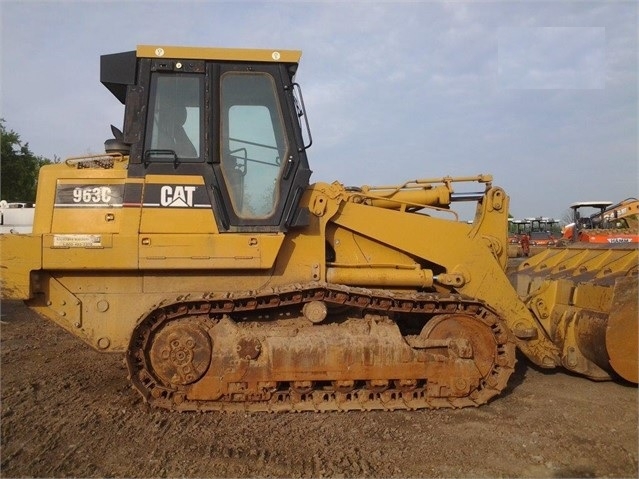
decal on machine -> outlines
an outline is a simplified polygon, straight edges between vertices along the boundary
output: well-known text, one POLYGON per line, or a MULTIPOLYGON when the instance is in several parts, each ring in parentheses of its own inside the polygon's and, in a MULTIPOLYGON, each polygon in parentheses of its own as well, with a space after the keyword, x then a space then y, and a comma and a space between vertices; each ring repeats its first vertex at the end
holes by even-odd
POLYGON ((633 241, 629 238, 617 237, 612 237, 614 238, 609 238, 607 239, 608 243, 614 244, 625 243, 630 243, 633 241))
POLYGON ((69 248, 76 247, 81 248, 102 247, 102 236, 93 234, 55 234, 53 237, 53 247, 64 248, 69 248))
POLYGON ((114 208, 118 208, 123 206, 123 200, 124 184, 64 184, 58 183, 56 190, 55 207, 69 208, 78 207, 101 208, 107 207, 114 208))
POLYGON ((211 208, 211 204, 208 195, 204 186, 200 185, 170 185, 149 184, 145 185, 143 207, 149 207, 172 208, 211 208))

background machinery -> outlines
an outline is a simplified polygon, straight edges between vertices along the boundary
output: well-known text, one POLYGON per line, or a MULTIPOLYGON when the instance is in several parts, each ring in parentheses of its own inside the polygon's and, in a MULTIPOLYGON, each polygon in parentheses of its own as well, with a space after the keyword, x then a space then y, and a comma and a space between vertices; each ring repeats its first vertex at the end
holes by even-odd
POLYGON ((636 198, 628 198, 614 205, 610 206, 603 211, 602 216, 604 223, 617 228, 624 228, 626 227, 635 230, 639 230, 639 200, 636 198))
MULTIPOLYGON (((413 180, 400 185, 347 187, 337 182, 309 184, 310 170, 306 154, 311 141, 300 89, 293 79, 301 56, 299 51, 140 46, 135 50, 101 57, 101 81, 125 106, 123 131, 113 127, 114 138, 105 142, 106 155, 76 158, 41 168, 32 234, 0 235, 3 299, 18 299, 102 352, 124 353, 132 385, 151 405, 180 410, 246 410, 253 411, 441 408, 482 405, 503 390, 514 367, 516 346, 537 365, 552 368, 566 363, 566 353, 554 340, 551 321, 535 297, 522 301, 506 277, 508 196, 486 175, 413 180), (460 221, 450 206, 457 201, 476 201, 476 214, 472 224, 460 221)), ((620 332, 636 326, 622 317, 620 332)), ((629 339, 621 334, 612 343, 625 345, 629 339)))
POLYGON ((522 219, 515 219, 509 218, 508 257, 514 258, 533 255, 556 243, 556 239, 560 234, 559 221, 546 217, 540 216, 522 219))
POLYGON ((563 238, 567 241, 601 244, 635 243, 639 243, 639 223, 637 219, 639 212, 639 199, 629 198, 616 204, 606 201, 577 202, 570 205, 573 216, 573 222, 567 225, 563 231, 563 238))
POLYGON ((508 258, 516 258, 530 255, 530 244, 529 240, 530 222, 527 220, 515 219, 509 218, 508 253, 508 258))
POLYGON ((31 233, 32 227, 35 209, 33 203, 17 202, 8 202, 3 199, 0 203, 0 233, 8 233, 12 232, 23 233, 31 233))
POLYGON ((556 244, 557 240, 561 234, 561 229, 559 225, 559 221, 551 218, 540 216, 541 217, 530 218, 526 219, 530 222, 531 227, 528 235, 530 254, 534 255, 545 250, 547 248, 556 244))

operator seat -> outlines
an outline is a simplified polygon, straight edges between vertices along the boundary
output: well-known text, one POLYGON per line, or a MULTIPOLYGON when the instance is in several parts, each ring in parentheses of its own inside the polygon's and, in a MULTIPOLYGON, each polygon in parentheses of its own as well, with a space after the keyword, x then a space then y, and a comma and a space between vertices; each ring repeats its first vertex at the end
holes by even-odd
POLYGON ((194 158, 198 156, 196 149, 183 128, 187 118, 187 110, 185 106, 178 106, 175 110, 175 116, 176 114, 175 122, 174 137, 175 147, 174 149, 179 158, 194 158))
POLYGON ((196 158, 198 155, 197 151, 185 131, 183 126, 187 118, 187 111, 186 106, 182 105, 165 104, 159 111, 158 125, 159 127, 157 148, 174 151, 179 158, 196 158))

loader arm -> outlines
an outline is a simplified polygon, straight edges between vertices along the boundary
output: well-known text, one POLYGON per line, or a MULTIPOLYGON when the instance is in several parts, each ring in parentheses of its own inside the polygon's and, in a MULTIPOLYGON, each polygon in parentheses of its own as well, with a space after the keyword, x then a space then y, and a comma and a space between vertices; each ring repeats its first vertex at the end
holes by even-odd
MULTIPOLYGON (((472 225, 429 216, 350 201, 351 197, 337 194, 334 186, 322 189, 325 193, 341 200, 335 214, 327 220, 327 229, 337 228, 347 231, 349 236, 359 236, 372 240, 366 247, 361 240, 349 250, 345 240, 339 239, 331 244, 337 260, 327 263, 327 281, 343 284, 362 284, 372 287, 405 286, 418 287, 439 286, 481 300, 490 305, 503 317, 517 340, 518 347, 534 362, 543 367, 556 367, 559 363, 558 349, 549 339, 540 323, 517 295, 504 272, 507 255, 507 225, 508 197, 501 188, 493 187, 488 189, 478 206, 476 217, 472 225), (400 251, 415 259, 415 265, 406 264, 400 267, 394 257, 385 257, 392 251, 400 251)), ((330 238, 344 237, 344 232, 332 231, 330 238)))

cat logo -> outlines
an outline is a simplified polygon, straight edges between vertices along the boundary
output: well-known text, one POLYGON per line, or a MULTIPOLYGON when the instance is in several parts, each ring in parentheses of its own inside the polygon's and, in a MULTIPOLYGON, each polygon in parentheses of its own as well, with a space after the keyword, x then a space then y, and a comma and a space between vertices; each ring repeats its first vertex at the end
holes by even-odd
POLYGON ((182 186, 178 185, 174 186, 165 185, 161 187, 160 194, 160 205, 164 207, 194 207, 193 195, 197 187, 195 186, 182 186))

